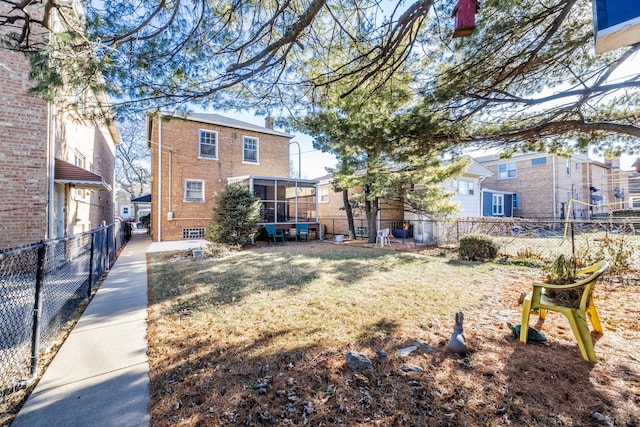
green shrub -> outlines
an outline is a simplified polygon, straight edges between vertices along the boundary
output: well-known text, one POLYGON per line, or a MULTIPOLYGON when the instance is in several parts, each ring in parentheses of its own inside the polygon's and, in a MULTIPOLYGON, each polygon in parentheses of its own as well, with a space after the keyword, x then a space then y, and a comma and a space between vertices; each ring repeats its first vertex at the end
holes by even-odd
POLYGON ((475 234, 469 234, 460 238, 459 251, 459 257, 464 260, 477 261, 491 260, 495 259, 498 253, 498 245, 489 237, 485 235, 475 234))
POLYGON ((216 201, 216 205, 213 210, 213 220, 209 227, 209 240, 218 243, 222 243, 230 245, 235 245, 246 246, 252 243, 258 231, 260 216, 260 208, 261 204, 260 199, 251 192, 249 188, 241 184, 230 184, 223 189, 217 196, 216 201))

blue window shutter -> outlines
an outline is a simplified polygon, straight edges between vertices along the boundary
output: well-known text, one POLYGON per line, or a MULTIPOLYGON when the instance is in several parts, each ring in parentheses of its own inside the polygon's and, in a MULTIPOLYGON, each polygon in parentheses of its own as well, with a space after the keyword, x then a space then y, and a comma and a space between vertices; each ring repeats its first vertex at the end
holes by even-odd
POLYGON ((483 207, 482 212, 482 216, 487 217, 493 216, 492 215, 492 193, 490 192, 486 192, 486 191, 482 193, 483 195, 483 201, 482 205, 483 207))

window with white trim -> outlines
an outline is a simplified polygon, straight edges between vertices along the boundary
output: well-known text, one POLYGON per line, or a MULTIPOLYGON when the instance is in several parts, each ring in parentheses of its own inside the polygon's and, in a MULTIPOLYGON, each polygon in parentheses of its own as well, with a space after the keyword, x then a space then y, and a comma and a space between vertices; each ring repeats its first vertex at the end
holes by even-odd
POLYGON ((243 136, 243 162, 255 163, 259 163, 258 152, 259 142, 257 138, 243 136))
POLYGON ((504 163, 498 165, 498 179, 509 179, 516 178, 516 163, 504 163))
POLYGON ((464 181, 460 180, 462 181, 458 181, 458 193, 461 195, 473 195, 474 193, 474 182, 464 181))
POLYGON ((571 175, 570 160, 571 159, 567 159, 566 162, 566 175, 569 176, 571 175))
POLYGON ((184 201, 204 201, 204 181, 200 180, 184 180, 184 201))
POLYGON ((493 194, 492 197, 492 215, 496 216, 500 216, 504 215, 504 195, 500 194, 493 194))
POLYGON ((84 155, 83 155, 78 151, 74 149, 72 152, 73 156, 73 163, 74 165, 84 169, 86 164, 86 159, 84 155))
POLYGON ((218 155, 217 132, 214 131, 200 130, 199 135, 199 157, 204 158, 218 159, 218 155))
POLYGON ((319 202, 323 203, 327 203, 329 200, 329 185, 320 185, 322 186, 318 186, 318 191, 319 199, 318 197, 319 202))
POLYGON ((519 209, 519 203, 518 196, 517 194, 513 194, 512 199, 512 208, 515 209, 519 209))
POLYGON ((631 199, 632 207, 632 208, 636 209, 640 209, 640 197, 635 197, 631 199))

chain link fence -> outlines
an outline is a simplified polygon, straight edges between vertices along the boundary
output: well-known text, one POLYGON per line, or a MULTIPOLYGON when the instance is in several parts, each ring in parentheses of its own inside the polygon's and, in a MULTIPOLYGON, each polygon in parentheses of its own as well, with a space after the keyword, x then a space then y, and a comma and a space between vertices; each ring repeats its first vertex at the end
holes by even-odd
POLYGON ((82 302, 90 298, 93 287, 115 260, 118 250, 130 239, 131 231, 130 225, 117 222, 81 235, 42 242, 16 249, 0 251, 0 390, 4 396, 27 384, 37 373, 39 357, 51 347, 58 333, 82 302))
MULTIPOLYGON (((457 246, 461 236, 473 233, 477 233, 491 236, 499 246, 501 255, 516 258, 536 258, 545 261, 551 261, 561 254, 591 261, 595 258, 624 257, 629 268, 636 270, 640 268, 640 218, 612 218, 608 220, 579 220, 557 221, 531 220, 511 218, 507 219, 478 218, 476 219, 460 219, 455 221, 427 224, 434 232, 434 242, 439 246, 457 246)), ((624 260, 611 260, 619 263, 624 260)))
MULTIPOLYGON (((614 274, 627 270, 640 270, 640 217, 607 217, 588 220, 556 220, 509 218, 463 218, 446 221, 424 220, 396 221, 377 221, 377 230, 389 228, 391 236, 401 243, 412 242, 416 244, 447 248, 457 247, 462 236, 475 233, 491 236, 499 246, 501 255, 512 258, 532 258, 547 262, 554 260, 558 255, 572 256, 587 263, 596 260, 607 259, 612 265, 608 272, 614 274)), ((323 218, 322 223, 329 239, 332 235, 341 234, 348 235, 349 231, 346 218, 323 218)), ((357 239, 366 239, 369 235, 366 219, 359 218, 354 221, 357 239)))

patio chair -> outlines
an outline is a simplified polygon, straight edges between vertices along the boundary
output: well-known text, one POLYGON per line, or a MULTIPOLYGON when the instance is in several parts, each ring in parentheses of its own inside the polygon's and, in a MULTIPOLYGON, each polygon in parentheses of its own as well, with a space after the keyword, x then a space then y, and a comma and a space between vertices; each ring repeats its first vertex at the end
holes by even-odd
POLYGON ((277 243, 277 238, 281 238, 284 245, 285 241, 285 235, 283 230, 280 230, 276 229, 275 225, 270 225, 268 224, 264 226, 266 230, 268 235, 268 241, 272 239, 273 239, 274 245, 278 244, 277 243))
POLYGON ((377 245, 379 241, 382 248, 383 247, 386 240, 387 244, 390 244, 390 240, 389 233, 390 235, 390 230, 391 229, 388 228, 380 230, 377 232, 376 241, 376 245, 377 245))
POLYGON ((296 242, 298 241, 298 237, 306 237, 307 242, 309 242, 309 225, 307 224, 296 224, 296 242))
POLYGON ((588 316, 594 329, 597 333, 602 334, 603 330, 594 303, 592 294, 596 280, 605 272, 609 265, 608 261, 601 261, 594 265, 578 271, 577 274, 589 274, 589 276, 574 283, 563 285, 556 285, 544 283, 533 283, 533 291, 523 300, 522 324, 520 332, 520 339, 523 343, 527 343, 530 311, 538 308, 541 321, 545 319, 548 310, 562 313, 567 317, 584 359, 591 362, 597 361, 591 336, 587 322, 588 316), (584 287, 579 303, 572 307, 568 303, 556 300, 544 294, 543 289, 552 289, 558 291, 580 288, 584 287))

